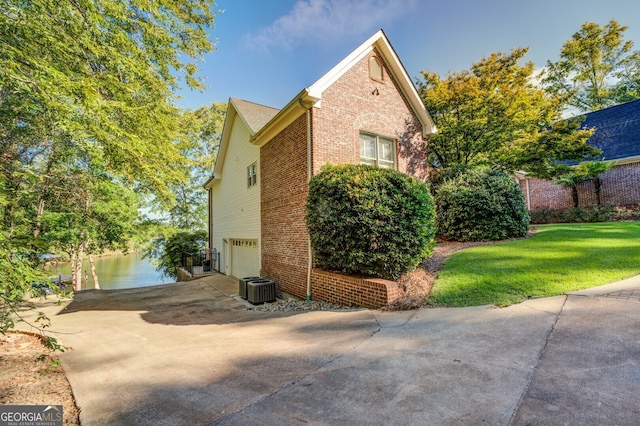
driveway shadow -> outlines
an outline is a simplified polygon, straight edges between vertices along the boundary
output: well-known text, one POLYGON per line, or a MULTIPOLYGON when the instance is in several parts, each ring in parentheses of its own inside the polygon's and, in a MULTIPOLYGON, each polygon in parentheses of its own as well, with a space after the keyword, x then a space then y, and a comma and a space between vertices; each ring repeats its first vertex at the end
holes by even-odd
MULTIPOLYGON (((86 290, 76 293, 72 302, 57 315, 65 315, 78 312, 99 311, 141 311, 140 315, 143 320, 149 323, 171 325, 197 325, 237 323, 259 319, 292 315, 292 313, 257 312, 249 310, 243 305, 230 297, 229 292, 215 287, 210 280, 198 280, 131 289, 105 290, 86 290)), ((221 278, 230 281, 228 277, 221 278)))

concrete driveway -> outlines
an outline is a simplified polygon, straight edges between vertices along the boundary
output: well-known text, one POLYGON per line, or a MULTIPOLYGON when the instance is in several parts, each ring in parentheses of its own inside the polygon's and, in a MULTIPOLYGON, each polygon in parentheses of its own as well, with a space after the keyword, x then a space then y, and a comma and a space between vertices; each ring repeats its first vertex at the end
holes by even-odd
POLYGON ((65 308, 47 306, 55 335, 74 350, 60 356, 81 412, 82 425, 192 425, 215 424, 242 425, 326 425, 349 424, 384 425, 478 425, 638 424, 640 413, 637 397, 640 393, 640 297, 619 291, 640 287, 640 277, 597 289, 564 296, 529 301, 506 308, 480 307, 449 309, 428 309, 393 313, 365 310, 295 313, 265 313, 246 311, 244 306, 229 297, 235 290, 235 281, 219 275, 195 281, 129 290, 82 292, 65 308))

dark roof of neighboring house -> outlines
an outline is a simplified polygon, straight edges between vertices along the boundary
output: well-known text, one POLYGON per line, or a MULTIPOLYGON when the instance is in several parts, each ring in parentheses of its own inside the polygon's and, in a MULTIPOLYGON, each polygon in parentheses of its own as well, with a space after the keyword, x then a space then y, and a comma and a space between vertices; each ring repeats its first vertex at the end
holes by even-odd
POLYGON ((244 100, 235 98, 231 98, 231 100, 234 104, 237 110, 243 117, 250 129, 252 133, 256 133, 278 113, 280 109, 269 107, 244 100))
POLYGON ((604 153, 597 159, 616 160, 632 157, 640 156, 640 100, 636 100, 597 111, 585 114, 585 120, 582 124, 583 127, 590 128, 595 128, 595 132, 588 141, 588 144, 601 149, 604 153))

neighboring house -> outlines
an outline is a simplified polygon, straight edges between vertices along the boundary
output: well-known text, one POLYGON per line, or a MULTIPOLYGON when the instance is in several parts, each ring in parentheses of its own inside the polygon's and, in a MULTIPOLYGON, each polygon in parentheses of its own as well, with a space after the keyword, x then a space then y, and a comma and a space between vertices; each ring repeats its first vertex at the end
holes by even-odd
MULTIPOLYGON (((601 110, 585 114, 585 120, 582 124, 583 127, 596 129, 594 133, 587 143, 603 151, 599 158, 608 161, 615 161, 616 165, 601 176, 601 200, 603 205, 632 205, 640 203, 640 99, 601 110)), ((547 180, 533 179, 520 176, 519 181, 530 212, 543 209, 560 210, 574 207, 570 189, 547 180)), ((594 208, 597 204, 593 182, 585 182, 578 185, 580 208, 594 208)))
POLYGON ((222 272, 235 277, 260 276, 274 280, 279 292, 302 298, 311 296, 316 299, 367 306, 381 305, 381 292, 388 301, 394 291, 393 284, 379 280, 355 279, 337 286, 333 282, 339 279, 312 268, 308 235, 304 219, 309 179, 328 163, 362 163, 396 169, 426 181, 428 170, 426 135, 434 132, 435 128, 411 80, 382 30, 371 37, 311 86, 304 89, 279 111, 274 109, 235 99, 230 100, 217 162, 212 177, 205 185, 210 195, 210 248, 221 253, 222 272))

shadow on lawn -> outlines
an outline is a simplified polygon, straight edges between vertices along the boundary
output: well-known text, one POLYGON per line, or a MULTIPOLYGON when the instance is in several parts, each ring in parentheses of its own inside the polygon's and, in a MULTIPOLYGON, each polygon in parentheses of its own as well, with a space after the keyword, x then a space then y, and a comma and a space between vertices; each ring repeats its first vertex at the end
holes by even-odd
POLYGON ((474 248, 456 253, 448 259, 434 286, 432 301, 437 304, 458 306, 488 304, 508 305, 528 299, 555 295, 614 282, 640 273, 640 223, 599 223, 595 224, 564 224, 539 227, 535 236, 531 239, 474 248))

